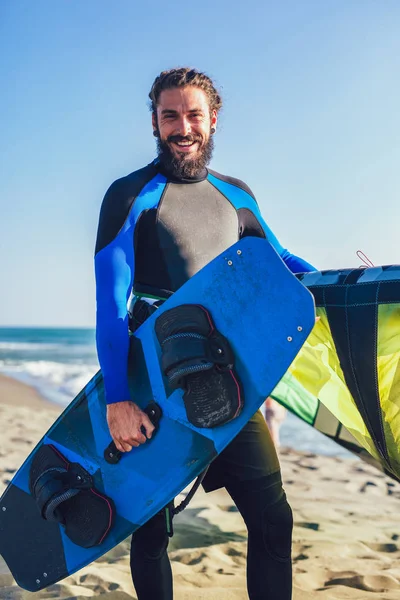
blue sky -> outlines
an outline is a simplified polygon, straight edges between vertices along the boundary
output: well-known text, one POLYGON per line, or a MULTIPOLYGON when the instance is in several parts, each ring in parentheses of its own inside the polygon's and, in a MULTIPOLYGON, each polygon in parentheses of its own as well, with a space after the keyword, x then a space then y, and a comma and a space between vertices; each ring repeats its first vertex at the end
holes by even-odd
POLYGON ((155 149, 146 97, 155 76, 163 69, 189 64, 207 72, 220 87, 224 101, 212 167, 220 172, 241 178, 254 190, 266 220, 283 245, 322 269, 360 265, 354 253, 360 248, 377 264, 399 263, 400 174, 400 3, 396 0, 289 0, 233 2, 213 0, 197 3, 121 0, 7 0, 0 3, 0 270, 1 276, 0 325, 95 325, 93 254, 99 209, 104 193, 113 180, 152 161, 155 149))

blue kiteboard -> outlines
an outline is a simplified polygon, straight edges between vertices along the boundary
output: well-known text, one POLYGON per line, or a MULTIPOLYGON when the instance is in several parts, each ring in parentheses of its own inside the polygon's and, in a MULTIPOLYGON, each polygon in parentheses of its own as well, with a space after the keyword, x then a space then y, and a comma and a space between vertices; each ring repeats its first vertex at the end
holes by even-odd
POLYGON ((269 243, 263 239, 247 237, 224 252, 194 276, 157 310, 132 336, 129 370, 132 399, 144 409, 155 402, 160 416, 156 432, 151 440, 114 460, 112 452, 107 453, 111 440, 106 420, 106 406, 101 372, 97 373, 65 410, 32 452, 15 475, 0 500, 0 551, 18 584, 29 591, 38 591, 81 569, 125 539, 177 496, 220 453, 258 409, 285 373, 304 343, 314 325, 315 309, 312 295, 289 270, 269 243), (182 305, 200 306, 218 332, 228 341, 234 357, 234 380, 240 383, 242 410, 227 423, 213 427, 198 427, 189 420, 183 389, 172 386, 162 369, 162 351, 157 326, 162 316, 182 305), (99 539, 91 532, 90 515, 78 527, 91 542, 90 548, 77 544, 71 532, 74 525, 56 520, 57 510, 51 494, 54 473, 65 483, 64 477, 74 477, 77 483, 65 492, 65 505, 90 495, 107 523, 99 539), (49 468, 49 455, 54 457, 55 463, 49 468))

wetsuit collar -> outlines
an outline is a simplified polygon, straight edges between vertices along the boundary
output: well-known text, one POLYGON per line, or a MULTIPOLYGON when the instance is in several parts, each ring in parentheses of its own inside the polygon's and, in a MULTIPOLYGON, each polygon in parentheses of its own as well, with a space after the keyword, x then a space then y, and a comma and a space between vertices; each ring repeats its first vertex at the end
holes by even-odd
POLYGON ((190 178, 179 178, 173 175, 163 166, 157 157, 152 164, 156 167, 159 172, 167 178, 169 182, 176 183, 194 183, 204 181, 208 175, 208 171, 205 167, 196 177, 190 178))

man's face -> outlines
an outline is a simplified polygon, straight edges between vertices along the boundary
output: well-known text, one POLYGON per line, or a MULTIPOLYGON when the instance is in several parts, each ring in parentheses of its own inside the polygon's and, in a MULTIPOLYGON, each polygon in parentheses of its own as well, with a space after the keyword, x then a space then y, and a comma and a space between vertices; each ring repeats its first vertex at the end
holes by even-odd
POLYGON ((158 150, 161 161, 178 177, 194 177, 202 171, 211 158, 213 146, 210 131, 212 127, 216 128, 217 118, 216 111, 210 114, 210 109, 206 92, 195 86, 188 86, 165 90, 161 92, 157 108, 157 119, 153 116, 153 128, 158 131, 158 150))

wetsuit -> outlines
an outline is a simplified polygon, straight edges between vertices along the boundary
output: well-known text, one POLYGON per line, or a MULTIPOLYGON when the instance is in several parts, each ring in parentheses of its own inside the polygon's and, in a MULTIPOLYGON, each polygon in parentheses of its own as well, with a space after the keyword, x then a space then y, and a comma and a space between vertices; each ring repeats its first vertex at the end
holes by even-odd
MULTIPOLYGON (((107 404, 130 399, 127 374, 127 362, 129 346, 129 323, 127 305, 130 297, 167 298, 211 260, 244 236, 266 237, 293 273, 315 270, 310 264, 285 250, 265 223, 251 190, 239 180, 206 169, 195 179, 179 180, 165 173, 157 158, 151 164, 113 183, 105 195, 101 210, 95 254, 97 315, 97 344, 99 360, 103 372, 107 404)), ((279 462, 264 419, 259 411, 211 465, 203 484, 207 492, 225 486, 244 518, 248 529, 248 560, 247 567, 249 596, 253 600, 289 600, 291 596, 291 568, 290 559, 292 516, 281 482, 279 462)), ((139 600, 169 600, 172 596, 172 577, 166 550, 168 542, 163 516, 156 515, 133 535, 131 553, 132 576, 139 600)))

